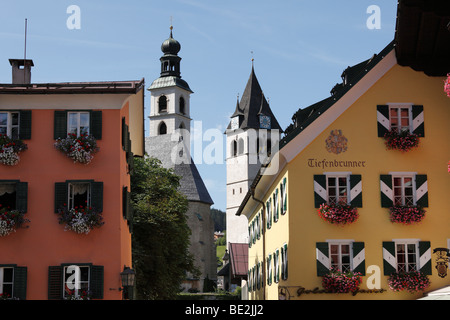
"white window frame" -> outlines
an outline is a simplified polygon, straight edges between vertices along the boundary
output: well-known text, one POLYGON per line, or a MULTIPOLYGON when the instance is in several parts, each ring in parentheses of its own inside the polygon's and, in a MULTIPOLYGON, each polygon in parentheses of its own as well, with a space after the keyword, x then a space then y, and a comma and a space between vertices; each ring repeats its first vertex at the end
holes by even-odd
POLYGON ((14 267, 8 267, 4 266, 6 267, 0 267, 0 294, 3 294, 3 289, 4 285, 11 285, 12 287, 12 291, 11 289, 12 294, 10 295, 14 296, 14 267), (11 282, 5 282, 4 279, 4 269, 12 269, 12 278, 11 282))
POLYGON ((345 272, 352 271, 353 269, 353 246, 354 240, 348 239, 343 239, 335 240, 337 239, 333 239, 331 240, 327 240, 329 253, 329 270, 332 270, 333 267, 332 262, 332 254, 331 245, 335 245, 339 246, 338 253, 338 270, 345 273, 345 272), (348 257, 349 261, 348 266, 349 270, 343 270, 342 265, 342 245, 348 245, 349 249, 348 257))
MULTIPOLYGON (((67 117, 67 133, 74 133, 78 136, 82 135, 81 134, 81 115, 83 114, 88 116, 87 132, 83 132, 89 135, 90 133, 90 112, 85 112, 79 111, 81 112, 68 112, 67 117), (73 115, 77 118, 76 119, 77 124, 75 130, 76 128, 76 132, 71 132, 71 128, 72 128, 70 120, 73 115)), ((84 126, 85 128, 87 127, 85 126, 84 126)))
MULTIPOLYGON (((76 284, 74 290, 75 297, 78 297, 80 294, 79 290, 83 291, 84 290, 88 292, 90 289, 90 266, 88 265, 79 265, 76 267, 80 268, 80 279, 81 277, 81 269, 83 268, 87 268, 87 275, 88 279, 86 280, 79 280, 78 287, 76 284), (82 287, 83 284, 87 284, 87 289, 82 287)), ((67 268, 72 267, 68 265, 63 267, 63 298, 67 297, 66 296, 66 284, 70 282, 67 282, 67 278, 71 278, 71 275, 73 275, 73 273, 67 273, 67 268)), ((70 284, 74 284, 71 281, 70 284)))
POLYGON ((417 173, 415 172, 392 172, 388 173, 392 176, 392 184, 393 200, 393 204, 396 205, 400 205, 396 203, 396 197, 395 192, 396 186, 394 182, 396 178, 400 178, 401 180, 401 205, 406 205, 405 185, 404 180, 406 178, 411 178, 412 198, 412 205, 416 205, 416 199, 417 201, 416 192, 416 177, 417 173))
POLYGON ((20 130, 20 112, 1 111, 0 114, 6 114, 6 125, 0 125, 0 128, 6 128, 6 135, 11 138, 19 138, 20 130), (12 120, 13 114, 17 114, 17 124, 13 125, 12 120), (13 137, 12 132, 15 127, 17 130, 17 134, 13 137))
POLYGON ((74 192, 75 185, 87 184, 87 201, 85 206, 88 207, 92 206, 91 205, 91 184, 88 182, 69 182, 68 185, 68 204, 67 208, 69 209, 73 209, 75 207, 74 203, 74 199, 75 195, 74 192))
POLYGON ((412 133, 412 120, 413 122, 412 115, 412 104, 406 103, 396 103, 394 104, 389 104, 389 125, 391 130, 393 129, 392 125, 391 110, 393 109, 397 109, 397 114, 398 112, 397 118, 398 124, 397 128, 402 128, 401 121, 402 117, 401 116, 401 109, 408 109, 408 132, 412 133))
MULTIPOLYGON (((338 200, 339 196, 339 188, 338 181, 339 183, 339 178, 345 178, 346 184, 346 204, 349 204, 350 200, 350 178, 351 172, 327 172, 329 173, 325 173, 326 179, 326 188, 327 204, 330 204, 330 193, 329 178, 332 178, 336 179, 337 186, 332 187, 336 189, 336 200, 338 200)), ((339 202, 335 203, 338 204, 339 202)))
POLYGON ((419 270, 420 257, 419 254, 419 239, 394 239, 395 247, 396 270, 398 272, 408 272, 414 270, 419 270), (404 245, 406 250, 407 249, 408 245, 414 245, 415 255, 415 265, 414 269, 410 268, 408 264, 409 264, 408 257, 408 253, 409 252, 405 251, 405 270, 399 270, 399 259, 398 261, 399 255, 398 249, 397 246, 399 245, 404 245))

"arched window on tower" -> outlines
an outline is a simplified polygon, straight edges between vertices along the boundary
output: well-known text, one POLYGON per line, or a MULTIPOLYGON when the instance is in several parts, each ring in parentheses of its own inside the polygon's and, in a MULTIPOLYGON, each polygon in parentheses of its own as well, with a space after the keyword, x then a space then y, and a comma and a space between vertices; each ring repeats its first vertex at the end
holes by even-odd
POLYGON ((183 97, 180 97, 179 102, 179 107, 180 113, 184 115, 186 114, 185 107, 185 101, 183 97))
POLYGON ((158 107, 159 113, 163 112, 167 112, 167 97, 164 95, 163 95, 159 97, 158 103, 158 107))
POLYGON ((231 146, 231 154, 233 157, 237 156, 237 141, 235 140, 233 140, 231 146))
POLYGON ((159 126, 159 130, 158 128, 159 135, 162 135, 167 134, 167 125, 163 122, 162 121, 160 125, 159 126))
POLYGON ((240 137, 238 144, 238 154, 243 154, 244 152, 244 140, 241 138, 240 137))

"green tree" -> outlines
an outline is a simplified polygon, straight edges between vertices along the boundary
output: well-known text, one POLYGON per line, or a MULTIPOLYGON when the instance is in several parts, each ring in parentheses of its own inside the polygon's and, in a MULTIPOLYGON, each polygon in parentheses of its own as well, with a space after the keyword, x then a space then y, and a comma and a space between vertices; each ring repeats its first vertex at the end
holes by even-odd
POLYGON ((142 158, 135 158, 133 173, 131 179, 131 198, 133 205, 133 225, 132 244, 133 266, 136 272, 136 299, 174 299, 179 290, 182 282, 186 276, 186 272, 196 273, 193 262, 193 258, 189 251, 189 239, 191 232, 187 224, 186 212, 188 207, 188 200, 178 190, 180 178, 174 174, 172 170, 163 168, 160 161, 154 158, 146 157, 142 158))

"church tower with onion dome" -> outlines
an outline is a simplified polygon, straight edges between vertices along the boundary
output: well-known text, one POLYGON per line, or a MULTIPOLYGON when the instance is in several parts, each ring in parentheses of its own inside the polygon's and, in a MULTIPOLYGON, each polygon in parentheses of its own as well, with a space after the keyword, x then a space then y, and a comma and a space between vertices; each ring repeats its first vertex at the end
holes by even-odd
POLYGON ((145 138, 145 150, 147 154, 160 160, 165 168, 173 169, 174 173, 181 177, 179 191, 186 196, 189 202, 188 212, 186 212, 188 225, 191 231, 189 252, 194 256, 194 263, 200 272, 200 277, 188 274, 182 286, 184 291, 191 290, 203 292, 203 288, 209 286, 205 281, 217 281, 217 268, 214 238, 214 225, 210 213, 213 202, 205 185, 190 154, 190 96, 193 92, 186 81, 181 78, 180 64, 181 58, 177 55, 181 49, 180 43, 174 39, 171 26, 169 38, 162 43, 161 48, 163 55, 160 59, 161 65, 160 77, 153 81, 149 88, 151 96, 149 136, 145 138))

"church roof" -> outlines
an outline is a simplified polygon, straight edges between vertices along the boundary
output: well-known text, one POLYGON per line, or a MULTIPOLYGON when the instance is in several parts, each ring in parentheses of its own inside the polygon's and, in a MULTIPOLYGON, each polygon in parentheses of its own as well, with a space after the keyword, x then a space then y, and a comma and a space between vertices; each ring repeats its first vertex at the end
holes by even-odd
POLYGON ((174 86, 179 87, 192 93, 193 93, 188 84, 188 83, 179 77, 173 76, 165 76, 157 79, 153 81, 153 82, 148 89, 149 90, 157 89, 159 88, 172 87, 174 86))
MULTIPOLYGON (((277 120, 273 114, 269 105, 265 97, 255 74, 253 66, 252 65, 252 70, 243 94, 240 101, 237 105, 233 117, 241 114, 242 118, 240 122, 240 129, 246 129, 251 128, 256 129, 260 129, 259 119, 259 115, 263 114, 271 117, 271 129, 275 129, 282 130, 277 120)), ((230 123, 227 129, 231 129, 231 123, 230 123)))
POLYGON ((181 177, 179 191, 186 196, 189 201, 193 201, 200 202, 212 205, 214 203, 201 177, 195 164, 189 154, 185 153, 180 156, 179 150, 182 150, 182 145, 177 141, 172 141, 172 136, 169 134, 150 137, 146 137, 145 142, 145 149, 148 155, 156 158, 160 160, 164 168, 173 169, 175 174, 181 177), (175 162, 172 158, 174 156, 179 158, 175 162))

